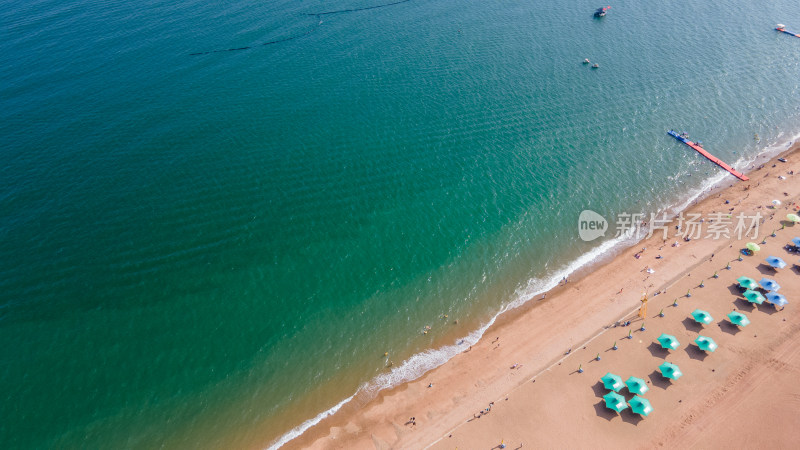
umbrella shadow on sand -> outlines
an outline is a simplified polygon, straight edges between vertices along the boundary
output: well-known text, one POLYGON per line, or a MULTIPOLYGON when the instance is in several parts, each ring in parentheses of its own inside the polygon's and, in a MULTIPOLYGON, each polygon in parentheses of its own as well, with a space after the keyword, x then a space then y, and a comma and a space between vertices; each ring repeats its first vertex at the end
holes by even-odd
POLYGON ((650 374, 648 376, 652 385, 663 389, 667 389, 672 384, 669 379, 664 377, 659 370, 655 370, 650 374))
POLYGON ((669 354, 669 350, 665 349, 657 342, 652 342, 647 348, 651 355, 657 358, 661 359, 665 359, 669 354))
POLYGON ((767 264, 763 263, 760 263, 756 268, 761 274, 765 275, 774 276, 777 272, 778 271, 771 266, 767 264))
POLYGON ((633 412, 630 407, 620 412, 620 416, 624 422, 629 423, 634 425, 638 425, 644 418, 639 414, 633 412))
MULTIPOLYGON (((614 411, 606 407, 605 401, 601 399, 602 400, 594 405, 596 411, 596 415, 608 421, 612 420, 619 415, 614 411)), ((626 408, 623 412, 627 410, 626 408)))
POLYGON ((754 304, 750 303, 746 299, 742 298, 738 298, 732 303, 734 303, 734 307, 741 310, 749 312, 752 312, 755 308, 754 304))
POLYGON ((742 331, 740 327, 726 320, 721 320, 718 324, 720 330, 728 334, 735 335, 742 331))
POLYGON ((728 288, 731 294, 736 295, 741 295, 743 293, 743 289, 736 283, 732 283, 728 288))
POLYGON ((766 302, 765 302, 760 305, 759 305, 754 309, 756 309, 760 312, 770 315, 771 315, 775 314, 779 312, 773 304, 766 302))
POLYGON ((703 330, 703 326, 694 320, 693 318, 687 317, 682 322, 687 330, 690 331, 695 332, 699 332, 703 330))
POLYGON ((702 361, 708 356, 707 352, 701 350, 698 346, 694 345, 689 345, 686 347, 686 351, 690 358, 690 359, 702 361))
POLYGON ((593 385, 592 389, 596 396, 601 398, 605 395, 610 392, 608 389, 606 389, 602 381, 599 381, 593 385))

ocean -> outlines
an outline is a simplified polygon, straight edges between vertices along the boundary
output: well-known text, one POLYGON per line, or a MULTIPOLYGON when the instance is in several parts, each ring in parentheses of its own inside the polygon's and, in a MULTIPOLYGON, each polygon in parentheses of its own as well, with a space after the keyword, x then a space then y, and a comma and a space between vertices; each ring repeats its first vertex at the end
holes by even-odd
POLYGON ((779 21, 800 33, 800 11, 795 0, 617 2, 602 20, 591 17, 598 4, 565 0, 516 2, 335 0, 90 2, 85 0, 2 2, 0 53, 0 375, 0 445, 4 448, 263 448, 281 446, 348 401, 366 402, 379 390, 416 378, 478 340, 497 315, 540 294, 577 269, 587 270, 630 241, 610 235, 589 243, 578 239, 577 217, 588 208, 610 219, 621 213, 676 211, 712 184, 730 184, 736 180, 665 133, 672 128, 688 132, 716 156, 743 170, 761 153, 781 150, 800 135, 800 39, 772 30, 779 21))

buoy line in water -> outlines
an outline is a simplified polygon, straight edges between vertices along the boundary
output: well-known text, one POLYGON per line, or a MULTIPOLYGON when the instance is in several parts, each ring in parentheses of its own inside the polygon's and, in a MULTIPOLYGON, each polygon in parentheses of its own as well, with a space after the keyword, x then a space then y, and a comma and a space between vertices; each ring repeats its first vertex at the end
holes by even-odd
POLYGON ((314 13, 304 13, 305 16, 310 16, 318 18, 317 23, 309 30, 301 34, 281 39, 274 40, 251 46, 213 50, 200 52, 190 53, 189 56, 194 56, 225 52, 239 51, 252 49, 256 47, 276 44, 298 39, 306 36, 316 31, 322 23, 322 16, 329 15, 357 12, 388 7, 412 1, 410 0, 401 0, 395 2, 367 7, 351 9, 346 9, 314 13))

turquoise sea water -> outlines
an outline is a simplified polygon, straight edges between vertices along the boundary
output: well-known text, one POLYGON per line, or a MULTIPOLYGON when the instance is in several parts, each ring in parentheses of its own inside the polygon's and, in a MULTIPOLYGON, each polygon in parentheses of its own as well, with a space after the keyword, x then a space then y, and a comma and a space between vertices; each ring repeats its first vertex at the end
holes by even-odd
POLYGON ((302 424, 354 395, 362 402, 378 389, 416 377, 476 338, 496 314, 557 281, 582 254, 587 261, 607 248, 577 240, 576 216, 587 207, 610 217, 619 212, 648 212, 679 205, 718 175, 718 170, 665 134, 669 127, 688 131, 716 155, 740 168, 765 149, 780 148, 800 131, 800 40, 771 30, 778 21, 800 32, 800 12, 795 1, 764 2, 676 0, 613 3, 608 16, 598 21, 590 15, 601 4, 567 0, 515 2, 413 0, 384 8, 320 15, 314 13, 378 6, 380 1, 101 2, 44 0, 20 3, 2 0, 0 54, 0 355, 0 445, 4 448, 153 448, 267 447, 303 431, 302 424), (196 55, 192 53, 248 46, 252 49, 196 55), (596 71, 580 63, 585 57, 602 66, 596 71))

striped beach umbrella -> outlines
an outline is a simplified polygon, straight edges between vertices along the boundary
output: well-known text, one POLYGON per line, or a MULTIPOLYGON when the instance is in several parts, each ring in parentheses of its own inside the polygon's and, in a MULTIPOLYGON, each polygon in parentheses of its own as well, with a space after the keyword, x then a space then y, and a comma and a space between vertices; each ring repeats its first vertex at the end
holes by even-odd
POLYGON ((748 289, 743 294, 746 300, 751 303, 762 304, 765 299, 765 297, 759 292, 748 289))
POLYGON ((707 337, 701 335, 696 338, 695 342, 701 350, 709 352, 714 352, 718 346, 714 340, 708 337, 707 337))
POLYGON ((660 344, 662 348, 667 349, 675 350, 679 347, 680 343, 675 337, 674 335, 663 334, 657 338, 657 339, 660 344))
POLYGON ((780 258, 774 256, 770 256, 766 258, 766 262, 771 266, 774 268, 778 269, 782 269, 786 267, 787 263, 780 258))
POLYGON ((800 216, 799 216, 795 214, 787 214, 786 218, 790 221, 795 223, 800 222, 800 216))
POLYGON ((737 278, 737 282, 738 282, 740 287, 747 289, 754 289, 758 287, 758 284, 754 279, 747 277, 742 276, 742 277, 737 278))
POLYGON ((641 395, 650 390, 646 383, 643 379, 631 376, 626 382, 627 387, 629 392, 637 395, 641 395))
POLYGON ((620 412, 628 407, 626 403, 625 398, 621 395, 614 392, 610 392, 603 396, 605 403, 606 407, 619 413, 620 412))
POLYGON ((788 302, 785 297, 781 294, 771 292, 766 294, 766 299, 768 302, 780 307, 785 306, 788 302))
POLYGON ((660 371, 664 377, 674 380, 676 380, 682 376, 682 372, 680 370, 678 366, 671 363, 665 361, 665 362, 658 367, 660 371))
POLYGON ((637 395, 632 398, 629 403, 631 408, 633 412, 641 415, 646 417, 654 410, 648 400, 637 395))
POLYGON ((750 322, 746 315, 736 311, 733 311, 727 315, 730 321, 735 325, 742 327, 747 326, 750 322))
POLYGON ((695 321, 701 324, 705 324, 705 325, 709 324, 713 321, 713 317, 706 311, 698 309, 695 309, 691 314, 695 321))
POLYGON ((781 287, 776 281, 768 278, 762 278, 759 282, 762 288, 768 291, 778 291, 781 287))
POLYGON ((611 373, 607 373, 607 374, 600 378, 605 388, 617 392, 624 386, 624 384, 621 377, 617 375, 611 373))

